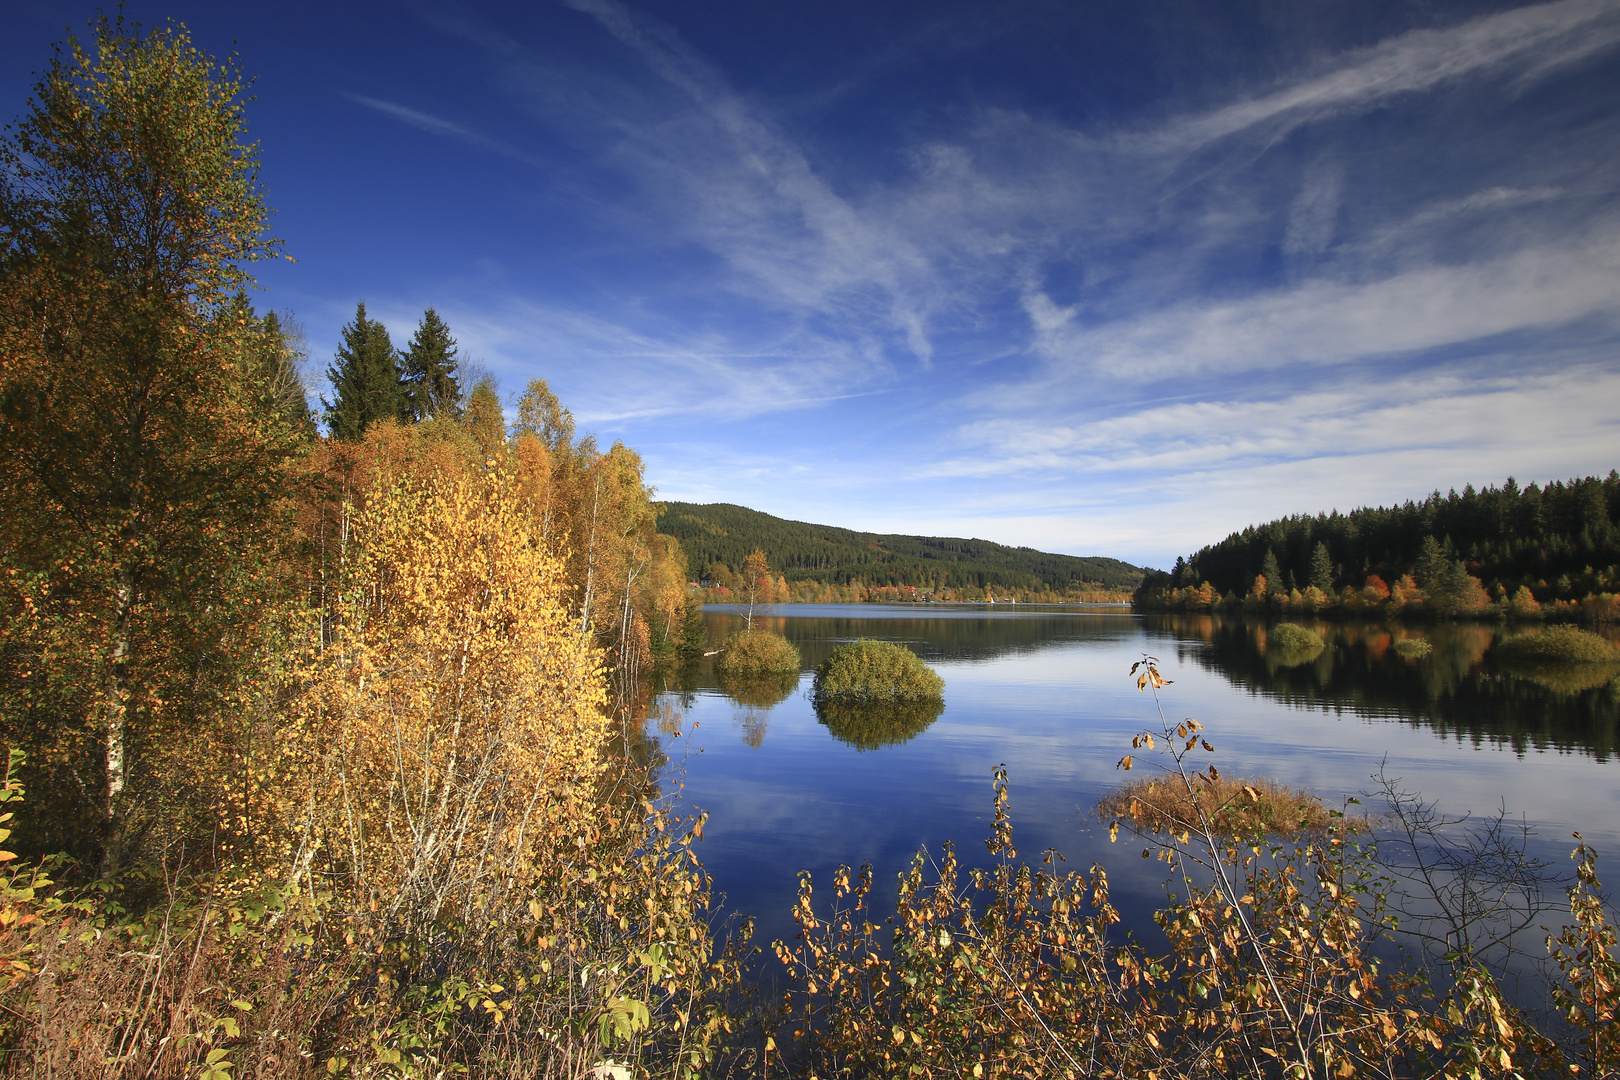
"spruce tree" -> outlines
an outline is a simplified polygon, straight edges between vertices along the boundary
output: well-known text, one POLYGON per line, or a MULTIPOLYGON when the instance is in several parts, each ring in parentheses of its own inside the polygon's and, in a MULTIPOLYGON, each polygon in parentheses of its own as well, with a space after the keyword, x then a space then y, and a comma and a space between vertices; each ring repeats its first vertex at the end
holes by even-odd
POLYGON ((406 419, 408 415, 406 399, 400 376, 398 356, 382 323, 367 319, 363 302, 358 305, 356 319, 342 329, 342 344, 336 353, 336 363, 326 371, 336 393, 336 400, 328 403, 323 397, 329 434, 336 439, 356 441, 373 422, 388 418, 406 419))
POLYGON ((402 375, 409 410, 414 419, 419 420, 435 417, 458 418, 461 412, 462 392, 455 374, 456 341, 450 336, 449 328, 430 306, 425 312, 417 331, 401 358, 402 375))
POLYGON ((1333 591, 1333 566, 1329 552, 1324 542, 1318 541, 1313 551, 1311 563, 1310 585, 1330 595, 1333 591))
POLYGON ((1283 574, 1273 549, 1268 547, 1262 562, 1260 573, 1266 579, 1269 593, 1286 592, 1283 574))

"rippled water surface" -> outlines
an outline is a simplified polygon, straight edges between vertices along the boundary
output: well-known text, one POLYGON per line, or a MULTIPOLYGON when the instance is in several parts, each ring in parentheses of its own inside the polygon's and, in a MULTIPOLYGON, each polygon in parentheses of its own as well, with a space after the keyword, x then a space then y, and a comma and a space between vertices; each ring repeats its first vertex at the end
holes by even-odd
MULTIPOLYGON (((791 911, 800 869, 824 883, 837 864, 873 863, 880 882, 892 882, 918 849, 953 841, 970 861, 985 859, 993 768, 1004 762, 1010 774, 1016 841, 1026 857, 1054 847, 1077 869, 1098 861, 1109 867, 1116 902, 1139 927, 1163 896, 1162 865, 1140 859, 1140 845, 1110 844, 1094 804, 1124 778, 1115 766, 1136 731, 1158 723, 1153 698, 1137 691, 1127 671, 1146 652, 1157 656, 1172 684, 1160 692, 1169 717, 1195 716, 1208 727, 1223 773, 1267 777, 1310 788, 1332 804, 1367 791, 1379 766, 1452 814, 1509 811, 1534 825, 1536 853, 1563 865, 1576 828, 1612 859, 1620 854, 1620 765, 1613 759, 1620 698, 1614 671, 1592 666, 1510 671, 1488 655, 1501 630, 1488 626, 1403 627, 1380 624, 1319 624, 1330 647, 1312 661, 1266 654, 1264 623, 1217 616, 1140 616, 1108 607, 782 605, 762 622, 799 645, 806 667, 795 685, 721 688, 707 666, 685 672, 660 694, 647 727, 671 760, 664 781, 711 815, 700 851, 728 908, 757 917, 760 943, 792 935, 791 911), (861 637, 903 642, 946 679, 945 706, 936 717, 901 717, 891 726, 820 721, 809 699, 810 672, 837 643, 861 637), (1434 650, 1426 657, 1405 660, 1391 646, 1407 636, 1426 636, 1434 650)), ((713 641, 741 625, 733 611, 718 607, 705 613, 713 641)))

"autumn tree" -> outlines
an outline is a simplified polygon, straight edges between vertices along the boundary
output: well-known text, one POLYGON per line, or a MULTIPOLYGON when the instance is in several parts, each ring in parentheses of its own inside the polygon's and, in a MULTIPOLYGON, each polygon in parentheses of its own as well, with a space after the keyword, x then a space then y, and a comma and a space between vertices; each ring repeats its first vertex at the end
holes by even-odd
POLYGON ((757 609, 770 606, 774 591, 774 582, 770 572, 767 558, 762 549, 756 548, 745 560, 736 584, 739 605, 744 607, 746 627, 752 630, 752 622, 757 609))
POLYGON ((3 500, 3 556, 8 575, 4 630, 7 655, 28 657, 5 688, 14 705, 49 712, 51 729, 84 732, 69 762, 72 780, 91 793, 103 823, 102 866, 115 856, 126 792, 140 759, 206 672, 218 672, 229 655, 245 564, 269 542, 283 461, 294 445, 284 409, 266 408, 268 365, 251 362, 265 331, 238 298, 250 282, 246 266, 276 250, 259 184, 257 146, 246 141, 240 78, 233 59, 220 64, 195 48, 183 26, 150 30, 102 16, 86 45, 73 38, 57 49, 24 114, 0 144, 0 449, 8 464, 3 500))
POLYGON ((307 342, 302 326, 290 315, 271 310, 260 321, 260 332, 249 353, 249 363, 253 365, 250 380, 261 388, 261 407, 266 413, 279 414, 287 426, 297 431, 306 439, 315 435, 314 417, 310 408, 301 370, 302 362, 308 359, 307 342))
POLYGON ((399 358, 386 329, 381 323, 367 317, 365 306, 361 301, 354 320, 342 328, 342 341, 327 375, 334 388, 335 398, 330 403, 323 399, 329 436, 340 440, 355 441, 371 425, 379 420, 409 418, 408 401, 399 366, 399 358))
POLYGON ((503 410, 493 380, 485 378, 478 381, 469 396, 463 424, 478 445, 486 460, 493 461, 506 443, 506 428, 503 410))
POLYGON ((401 376, 408 412, 416 420, 438 417, 454 418, 460 414, 462 394, 456 375, 457 342, 450 336, 449 328, 430 306, 425 312, 417 330, 400 359, 401 376))
POLYGON ((571 411, 562 405, 545 380, 537 379, 529 382, 517 405, 518 419, 513 432, 518 435, 533 434, 554 454, 571 446, 575 432, 575 422, 571 411))

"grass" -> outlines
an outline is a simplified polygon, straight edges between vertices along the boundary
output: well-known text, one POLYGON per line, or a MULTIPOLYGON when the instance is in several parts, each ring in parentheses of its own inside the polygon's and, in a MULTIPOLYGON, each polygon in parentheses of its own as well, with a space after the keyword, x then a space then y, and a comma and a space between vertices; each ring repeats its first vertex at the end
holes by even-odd
POLYGON ((715 662, 716 675, 731 679, 748 679, 766 675, 798 674, 802 661, 798 649, 781 635, 764 630, 755 629, 739 631, 728 636, 722 644, 720 653, 715 662))
POLYGON ((1316 796, 1266 778, 1244 779, 1195 780, 1196 803, 1179 776, 1173 775, 1141 778, 1104 797, 1098 804, 1099 817, 1132 823, 1151 832, 1169 831, 1175 833, 1201 830, 1198 809, 1212 822, 1215 831, 1224 835, 1291 835, 1323 831, 1331 821, 1328 810, 1316 796))
POLYGON ((1396 653, 1405 658, 1413 659, 1428 655, 1432 652, 1432 645, 1424 638, 1407 638, 1395 642, 1393 648, 1396 653))
POLYGON ((863 639, 838 646, 816 670, 813 694, 817 702, 872 702, 894 700, 936 701, 943 698, 944 681, 906 647, 894 643, 863 639))
POLYGON ((818 720, 827 727, 834 737, 863 751, 904 743, 918 735, 936 720, 944 708, 943 700, 937 699, 903 699, 874 702, 856 702, 820 701, 815 708, 818 720))
POLYGON ((1525 634, 1505 640, 1495 648, 1494 654, 1498 659, 1515 662, 1610 663, 1620 661, 1620 648, 1598 634, 1569 625, 1559 625, 1546 628, 1538 633, 1525 634))

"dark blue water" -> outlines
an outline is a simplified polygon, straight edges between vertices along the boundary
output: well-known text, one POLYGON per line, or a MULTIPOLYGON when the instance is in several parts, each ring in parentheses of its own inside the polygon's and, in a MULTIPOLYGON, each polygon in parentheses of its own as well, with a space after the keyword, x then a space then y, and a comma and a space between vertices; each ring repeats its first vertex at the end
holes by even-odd
MULTIPOLYGON (((760 943, 790 936, 798 870, 809 870, 824 884, 837 865, 870 862, 888 888, 918 850, 953 841, 969 862, 985 862, 994 766, 1009 768, 1016 843, 1027 858, 1054 847, 1078 870, 1100 861, 1109 869, 1116 903, 1139 930, 1164 898, 1163 864, 1140 858, 1141 844, 1111 843, 1094 810, 1097 800, 1126 778, 1115 766, 1137 731, 1159 725, 1152 695, 1138 692, 1128 670, 1145 653, 1155 654, 1172 684, 1159 692, 1171 721, 1190 715, 1205 724, 1224 774, 1268 777, 1313 790, 1332 805, 1367 791, 1379 766, 1452 814, 1491 814, 1502 805, 1534 826, 1533 851, 1566 866, 1570 831, 1579 828, 1600 850, 1620 857, 1620 767, 1612 758, 1620 693, 1604 672, 1513 673, 1497 670, 1487 655, 1499 631, 1489 627, 1320 626, 1331 647, 1312 663, 1286 665, 1264 655, 1264 625, 1208 616, 1144 617, 1116 608, 971 606, 783 605, 763 622, 799 645, 807 667, 797 687, 772 706, 776 694, 729 696, 704 668, 660 695, 648 727, 671 760, 665 788, 683 783, 686 800, 711 814, 700 852, 728 908, 755 916, 760 943), (937 719, 907 741, 865 749, 837 738, 808 701, 809 671, 838 643, 858 636, 898 641, 911 647, 946 679, 945 706, 937 719), (1419 661, 1403 659, 1388 647, 1396 637, 1426 633, 1435 651, 1419 661)), ((727 608, 705 612, 713 641, 740 624, 727 608)))

